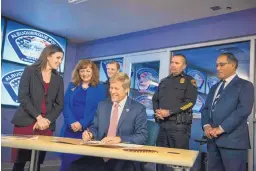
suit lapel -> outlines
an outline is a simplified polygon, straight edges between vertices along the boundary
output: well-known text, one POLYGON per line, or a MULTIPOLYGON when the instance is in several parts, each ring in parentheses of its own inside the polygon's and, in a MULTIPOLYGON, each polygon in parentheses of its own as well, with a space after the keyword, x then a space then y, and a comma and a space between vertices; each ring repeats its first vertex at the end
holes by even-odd
POLYGON ((57 90, 52 87, 56 86, 57 82, 56 78, 54 77, 56 77, 55 73, 52 72, 51 75, 50 82, 49 83, 48 94, 51 94, 51 91, 54 91, 57 90))
POLYGON ((71 105, 70 103, 71 107, 72 109, 73 107, 73 102, 72 104, 74 97, 74 96, 76 93, 81 87, 81 85, 80 85, 76 87, 75 86, 71 88, 70 99, 71 105))
POLYGON ((117 131, 123 122, 126 116, 129 112, 131 109, 130 108, 131 104, 131 100, 128 96, 127 99, 127 100, 124 107, 121 115, 119 120, 117 129, 117 131))
POLYGON ((44 83, 41 71, 39 68, 36 68, 36 74, 38 78, 39 79, 42 86, 43 88, 44 86, 43 87, 44 83))
POLYGON ((238 76, 235 76, 227 86, 226 86, 222 92, 218 101, 219 101, 224 97, 227 92, 232 86, 239 78, 238 76))
POLYGON ((211 96, 208 97, 212 97, 210 99, 210 103, 209 103, 212 108, 212 106, 215 94, 216 91, 221 82, 217 83, 216 86, 215 84, 211 93, 211 96))

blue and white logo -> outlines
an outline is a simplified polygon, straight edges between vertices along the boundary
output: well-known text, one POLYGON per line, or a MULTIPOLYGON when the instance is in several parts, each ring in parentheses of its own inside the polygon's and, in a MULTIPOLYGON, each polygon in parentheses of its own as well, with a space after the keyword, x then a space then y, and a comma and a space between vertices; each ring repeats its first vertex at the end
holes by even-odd
POLYGON ((193 108, 194 111, 199 112, 201 111, 204 106, 205 102, 204 98, 200 95, 198 95, 197 98, 196 103, 193 108))
POLYGON ((150 68, 142 68, 138 70, 136 74, 137 86, 139 92, 155 92, 157 88, 159 80, 159 76, 157 72, 154 70, 150 68))
POLYGON ((148 109, 153 109, 152 101, 152 97, 151 99, 148 95, 141 95, 137 97, 136 96, 135 100, 142 104, 148 109))
POLYGON ((209 89, 214 85, 219 82, 219 79, 217 78, 218 77, 213 76, 209 77, 209 79, 207 81, 207 85, 209 89))
POLYGON ((24 70, 15 70, 17 71, 13 71, 8 73, 2 77, 2 82, 8 93, 14 102, 18 103, 18 89, 20 81, 23 71, 24 70))
POLYGON ((187 74, 193 77, 196 81, 196 82, 198 89, 201 89, 203 86, 205 82, 205 77, 204 76, 200 71, 196 70, 189 70, 187 74))
POLYGON ((32 29, 19 29, 12 31, 7 35, 8 39, 8 40, 19 58, 21 60, 25 62, 34 63, 39 57, 43 49, 47 46, 53 44, 58 46, 62 48, 63 49, 59 43, 54 38, 49 35, 39 31, 32 29))

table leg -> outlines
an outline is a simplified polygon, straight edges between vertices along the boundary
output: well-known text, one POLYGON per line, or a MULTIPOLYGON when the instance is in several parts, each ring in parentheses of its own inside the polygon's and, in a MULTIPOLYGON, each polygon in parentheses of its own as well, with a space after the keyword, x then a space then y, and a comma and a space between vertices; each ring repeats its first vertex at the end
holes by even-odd
POLYGON ((39 153, 40 152, 36 150, 32 150, 30 164, 29 171, 37 171, 38 163, 39 153))

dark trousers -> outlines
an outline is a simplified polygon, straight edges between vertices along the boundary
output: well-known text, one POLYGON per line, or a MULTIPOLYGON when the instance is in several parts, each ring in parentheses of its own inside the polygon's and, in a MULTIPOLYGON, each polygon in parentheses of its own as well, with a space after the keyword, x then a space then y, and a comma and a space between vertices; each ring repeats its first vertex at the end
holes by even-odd
MULTIPOLYGON (((176 121, 160 121, 160 129, 157 140, 156 145, 162 147, 176 148, 183 149, 189 149, 189 142, 191 130, 191 125, 183 124, 176 124, 176 121)), ((166 165, 158 164, 156 166, 157 171, 171 171, 172 169, 167 167, 166 165)))
POLYGON ((101 157, 97 157, 85 156, 73 162, 72 163, 69 168, 68 171, 140 171, 140 166, 138 162, 129 161, 123 160, 111 159, 106 162, 101 157))
POLYGON ((218 147, 215 142, 214 140, 209 140, 207 145, 208 155, 208 171, 246 171, 247 151, 248 150, 240 149, 233 149, 218 147))
MULTIPOLYGON (((31 155, 31 150, 20 149, 15 149, 17 150, 16 155, 17 155, 16 157, 16 161, 14 161, 13 167, 12 171, 24 171, 24 167, 25 167, 27 161, 30 161, 31 155)), ((46 154, 46 152, 44 151, 40 151, 39 154, 38 168, 37 171, 40 171, 40 164, 43 164, 46 154)))
MULTIPOLYGON (((24 171, 25 165, 27 163, 24 162, 22 163, 15 163, 14 162, 12 171, 24 171)), ((40 171, 40 163, 38 163, 37 171, 40 171)))

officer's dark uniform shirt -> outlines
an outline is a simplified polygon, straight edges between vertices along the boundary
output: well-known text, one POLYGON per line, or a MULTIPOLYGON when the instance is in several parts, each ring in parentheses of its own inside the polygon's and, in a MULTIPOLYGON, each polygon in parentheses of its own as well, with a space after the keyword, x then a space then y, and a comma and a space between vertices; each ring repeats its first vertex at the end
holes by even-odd
POLYGON ((165 109, 170 110, 171 114, 177 114, 190 109, 192 109, 196 102, 197 96, 197 91, 196 82, 191 75, 187 75, 182 72, 182 73, 176 76, 170 75, 167 77, 161 80, 160 85, 159 83, 158 89, 155 93, 152 100, 153 104, 153 108, 155 112, 156 109, 165 109))

